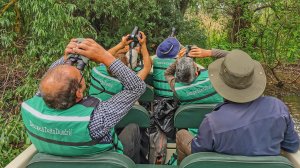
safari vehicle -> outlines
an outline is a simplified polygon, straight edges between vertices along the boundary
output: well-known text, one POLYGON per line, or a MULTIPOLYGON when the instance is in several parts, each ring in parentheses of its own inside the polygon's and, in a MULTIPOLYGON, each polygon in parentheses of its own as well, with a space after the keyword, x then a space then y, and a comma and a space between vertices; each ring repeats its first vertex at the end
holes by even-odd
MULTIPOLYGON (((96 155, 77 157, 63 157, 45 154, 43 153, 38 153, 34 145, 30 145, 29 147, 5 167, 8 168, 69 168, 67 167, 78 168, 86 167, 93 168, 108 168, 155 168, 174 168, 178 167, 183 168, 196 168, 200 167, 209 168, 248 168, 252 167, 261 168, 300 168, 300 152, 292 154, 290 153, 282 152, 282 156, 259 156, 253 157, 228 155, 211 152, 204 152, 193 154, 185 158, 179 166, 167 165, 143 164, 135 164, 131 159, 124 155, 113 152, 104 152, 96 155)), ((194 104, 192 105, 184 105, 178 108, 175 114, 174 121, 174 125, 176 129, 187 128, 198 128, 207 113, 211 112, 215 105, 213 104, 194 104)), ((142 128, 150 127, 150 117, 148 111, 143 107, 139 105, 135 105, 122 120, 118 123, 117 127, 121 128, 130 123, 136 123, 142 128)), ((145 102, 152 102, 154 98, 153 87, 147 86, 146 92, 141 96, 140 101, 145 102)), ((171 156, 176 150, 176 143, 167 143, 167 162, 171 156)))

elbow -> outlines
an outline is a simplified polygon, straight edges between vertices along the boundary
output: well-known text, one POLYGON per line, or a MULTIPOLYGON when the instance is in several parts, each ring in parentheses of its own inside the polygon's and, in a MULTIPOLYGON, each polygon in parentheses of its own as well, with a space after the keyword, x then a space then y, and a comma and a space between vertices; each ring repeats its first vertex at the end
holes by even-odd
POLYGON ((145 92, 146 88, 146 85, 144 81, 142 79, 141 82, 138 83, 140 84, 135 87, 135 92, 139 94, 140 95, 141 95, 145 92))
POLYGON ((299 149, 299 140, 295 142, 290 144, 286 144, 280 148, 282 148, 282 150, 283 150, 290 153, 296 153, 299 149))

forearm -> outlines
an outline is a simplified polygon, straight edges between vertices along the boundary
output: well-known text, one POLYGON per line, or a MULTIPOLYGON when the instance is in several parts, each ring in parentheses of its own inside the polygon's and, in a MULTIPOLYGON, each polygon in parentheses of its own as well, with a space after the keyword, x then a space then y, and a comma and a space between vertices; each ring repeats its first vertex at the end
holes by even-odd
POLYGON ((166 69, 165 74, 164 74, 166 79, 169 84, 172 91, 175 91, 175 77, 176 67, 177 61, 172 64, 166 69))
POLYGON ((132 107, 133 105, 144 92, 146 87, 145 83, 132 71, 127 67, 118 59, 111 64, 110 69, 113 74, 120 80, 124 87, 124 90, 115 95, 110 99, 106 101, 99 103, 97 107, 94 111, 93 116, 89 125, 90 133, 93 139, 98 139, 105 136, 109 132, 127 113, 132 107))
POLYGON ((120 43, 118 44, 112 48, 107 51, 112 55, 115 56, 118 51, 124 47, 122 43, 120 43))
POLYGON ((143 58, 144 67, 143 68, 141 71, 139 71, 137 75, 143 80, 145 80, 150 72, 152 66, 152 62, 150 57, 146 46, 142 46, 141 51, 143 58))

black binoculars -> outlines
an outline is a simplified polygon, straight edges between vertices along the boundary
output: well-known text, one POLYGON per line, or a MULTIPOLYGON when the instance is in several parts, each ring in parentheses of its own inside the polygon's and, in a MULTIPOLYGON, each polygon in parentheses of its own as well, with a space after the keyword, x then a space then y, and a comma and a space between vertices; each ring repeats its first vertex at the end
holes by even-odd
POLYGON ((133 40, 130 44, 130 48, 132 48, 136 47, 139 42, 138 37, 142 38, 142 36, 139 32, 139 30, 138 26, 135 26, 131 34, 129 35, 128 40, 133 40))
POLYGON ((185 49, 186 47, 186 51, 184 56, 186 57, 189 57, 189 53, 192 48, 192 45, 186 45, 185 49))
MULTIPOLYGON (((85 66, 88 62, 89 59, 81 55, 77 54, 69 54, 67 58, 66 63, 67 64, 74 66, 76 64, 77 69, 80 69, 78 70, 83 71, 85 66)), ((77 42, 78 44, 82 42, 85 39, 83 38, 77 38, 77 42)))

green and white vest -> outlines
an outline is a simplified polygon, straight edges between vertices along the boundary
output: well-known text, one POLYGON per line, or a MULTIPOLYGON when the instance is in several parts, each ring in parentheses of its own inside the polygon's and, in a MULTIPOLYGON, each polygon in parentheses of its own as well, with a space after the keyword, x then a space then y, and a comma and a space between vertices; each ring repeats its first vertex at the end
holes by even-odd
MULTIPOLYGON (((91 83, 89 91, 89 95, 93 95, 93 96, 98 98, 103 101, 105 101, 109 99, 114 95, 122 91, 124 86, 122 84, 118 79, 111 76, 109 74, 105 65, 102 64, 98 66, 93 68, 91 75, 91 83)), ((137 73, 143 68, 138 66, 133 70, 133 71, 137 73)))
POLYGON ((175 59, 161 59, 156 57, 156 58, 153 59, 153 83, 155 90, 155 95, 163 97, 173 97, 173 93, 170 87, 170 86, 165 78, 164 74, 166 69, 173 63, 177 60, 175 59))
POLYGON ((30 139, 39 152, 47 153, 55 155, 70 156, 89 155, 105 151, 112 150, 122 153, 123 147, 113 129, 111 130, 110 134, 113 140, 110 142, 105 142, 101 140, 92 140, 89 132, 88 125, 90 121, 90 116, 95 106, 99 100, 92 97, 87 97, 79 103, 66 110, 58 110, 50 108, 46 105, 42 98, 38 96, 34 96, 34 97, 22 103, 21 109, 22 117, 26 129, 30 139))
POLYGON ((103 101, 105 101, 112 97, 114 95, 118 93, 123 90, 123 86, 119 80, 115 78, 110 76, 106 68, 107 67, 102 64, 101 65, 93 68, 91 75, 91 83, 89 91, 89 95, 93 95, 93 96, 98 98, 102 100, 103 101))
POLYGON ((185 84, 177 82, 175 83, 175 87, 176 95, 181 103, 182 104, 214 104, 218 103, 223 102, 223 98, 216 92, 211 83, 208 76, 208 71, 204 69, 192 84, 185 84))

